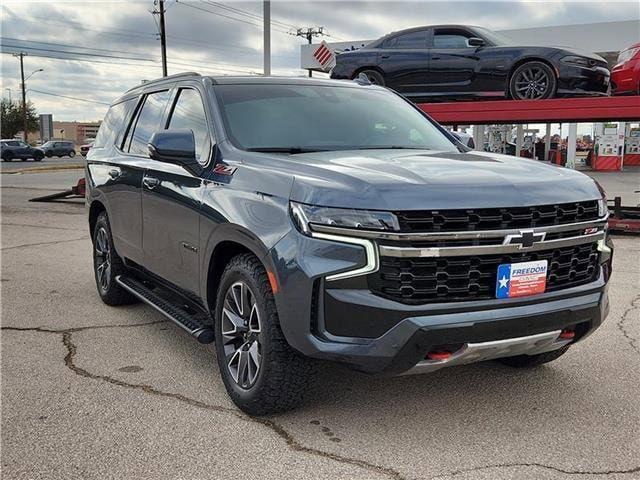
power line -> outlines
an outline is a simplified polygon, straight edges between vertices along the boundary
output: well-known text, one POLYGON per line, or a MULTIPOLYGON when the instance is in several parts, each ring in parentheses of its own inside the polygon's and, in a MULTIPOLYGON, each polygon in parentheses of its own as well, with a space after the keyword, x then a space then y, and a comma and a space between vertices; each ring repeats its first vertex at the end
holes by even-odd
POLYGON ((74 100, 92 103, 100 104, 109 106, 111 104, 109 103, 86 99, 75 97, 67 96, 59 94, 32 89, 29 89, 30 92, 34 92, 46 95, 64 98, 74 100))
MULTIPOLYGON (((246 20, 216 12, 181 1, 176 0, 176 3, 191 8, 204 12, 223 17, 228 19, 233 20, 247 24, 262 29, 263 25, 246 20)), ((279 33, 288 34, 290 33, 284 30, 280 30, 276 28, 273 29, 279 33)))
POLYGON ((61 50, 43 48, 35 47, 22 46, 18 45, 3 45, 4 47, 11 48, 24 48, 30 50, 49 52, 60 53, 64 53, 74 55, 108 58, 142 61, 153 61, 152 59, 136 57, 126 57, 110 55, 94 53, 78 52, 72 52, 61 50))
MULTIPOLYGON (((38 41, 8 37, 0 37, 1 40, 15 41, 20 42, 33 43, 43 45, 49 45, 63 47, 76 48, 88 50, 100 51, 114 53, 121 53, 134 55, 139 53, 138 52, 109 49, 104 49, 84 46, 80 45, 64 44, 59 43, 38 41)), ((68 53, 74 53, 73 51, 68 53)))
MULTIPOLYGON (((213 6, 233 12, 237 14, 252 18, 261 22, 263 21, 263 16, 244 10, 226 5, 217 2, 206 0, 202 0, 203 2, 213 6)), ((286 28, 298 29, 297 25, 290 24, 276 20, 271 17, 271 23, 286 28)))

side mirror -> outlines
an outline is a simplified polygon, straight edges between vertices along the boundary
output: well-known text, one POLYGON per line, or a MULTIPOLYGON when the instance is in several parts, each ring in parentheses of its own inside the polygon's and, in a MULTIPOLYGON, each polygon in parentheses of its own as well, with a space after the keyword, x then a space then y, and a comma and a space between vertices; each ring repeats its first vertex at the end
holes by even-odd
POLYGON ((185 167, 189 167, 198 164, 195 151, 195 140, 193 131, 184 129, 186 130, 164 130, 155 132, 151 137, 148 144, 149 158, 159 161, 174 164, 185 167))
POLYGON ((469 47, 481 47, 485 45, 485 41, 483 39, 476 37, 472 37, 467 40, 469 47))

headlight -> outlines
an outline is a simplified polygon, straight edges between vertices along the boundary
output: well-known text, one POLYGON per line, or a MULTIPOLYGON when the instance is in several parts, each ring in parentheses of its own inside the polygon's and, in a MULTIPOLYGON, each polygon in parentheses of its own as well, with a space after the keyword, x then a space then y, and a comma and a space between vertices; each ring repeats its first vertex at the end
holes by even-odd
POLYGON ((606 198, 601 198, 603 199, 598 200, 598 217, 600 218, 604 217, 607 213, 608 212, 608 208, 606 198))
POLYGON ((566 56, 561 59, 562 62, 568 64, 582 66, 587 67, 591 67, 595 65, 595 60, 583 57, 570 55, 572 56, 566 56))
POLYGON ((293 202, 290 202, 290 212, 295 224, 302 233, 309 235, 313 224, 355 229, 376 230, 399 230, 399 224, 396 216, 389 212, 337 208, 307 205, 293 202))
POLYGON ((640 47, 635 47, 637 48, 631 48, 623 51, 618 55, 616 66, 621 64, 624 63, 632 58, 639 52, 640 52, 640 47))

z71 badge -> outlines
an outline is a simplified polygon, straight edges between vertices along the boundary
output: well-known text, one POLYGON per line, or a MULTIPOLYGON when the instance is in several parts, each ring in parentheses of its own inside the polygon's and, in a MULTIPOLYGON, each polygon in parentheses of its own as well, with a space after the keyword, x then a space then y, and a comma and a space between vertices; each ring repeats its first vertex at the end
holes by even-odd
POLYGON ((236 169, 236 167, 232 167, 221 164, 219 164, 214 167, 213 172, 215 174, 220 175, 231 176, 235 173, 236 169))

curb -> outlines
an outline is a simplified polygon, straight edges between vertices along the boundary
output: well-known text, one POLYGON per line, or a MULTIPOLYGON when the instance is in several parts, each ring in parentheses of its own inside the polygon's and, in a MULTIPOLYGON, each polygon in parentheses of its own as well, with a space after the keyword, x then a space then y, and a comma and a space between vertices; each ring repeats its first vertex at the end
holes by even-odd
POLYGON ((12 170, 4 170, 0 172, 2 174, 16 174, 33 173, 37 173, 53 171, 76 170, 83 170, 85 166, 81 165, 58 165, 56 166, 47 166, 27 168, 12 170))

